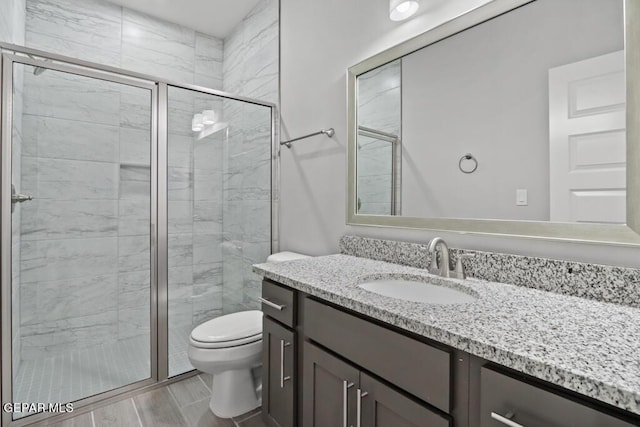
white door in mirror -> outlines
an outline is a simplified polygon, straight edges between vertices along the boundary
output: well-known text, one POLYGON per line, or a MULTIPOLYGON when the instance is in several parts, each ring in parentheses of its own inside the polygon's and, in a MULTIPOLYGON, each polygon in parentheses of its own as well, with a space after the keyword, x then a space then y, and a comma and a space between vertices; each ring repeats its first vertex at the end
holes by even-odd
POLYGON ((624 51, 620 51, 554 68, 549 70, 550 183, 550 220, 556 222, 575 222, 626 223, 626 150, 625 111, 626 94, 624 51))

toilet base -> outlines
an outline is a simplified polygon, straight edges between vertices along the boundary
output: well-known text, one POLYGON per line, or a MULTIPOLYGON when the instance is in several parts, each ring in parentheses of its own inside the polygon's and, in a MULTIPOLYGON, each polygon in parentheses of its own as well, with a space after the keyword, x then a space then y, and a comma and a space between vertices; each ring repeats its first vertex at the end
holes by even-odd
POLYGON ((229 418, 241 415, 255 409, 261 405, 261 398, 256 389, 253 378, 252 373, 250 369, 242 369, 240 370, 232 370, 226 371, 213 375, 212 394, 211 400, 209 406, 212 412, 217 416, 221 418, 229 418))

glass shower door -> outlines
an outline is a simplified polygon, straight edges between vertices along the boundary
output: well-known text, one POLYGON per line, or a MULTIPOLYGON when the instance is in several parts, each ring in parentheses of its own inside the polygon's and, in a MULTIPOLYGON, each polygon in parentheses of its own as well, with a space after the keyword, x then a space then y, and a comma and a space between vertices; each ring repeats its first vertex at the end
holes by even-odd
POLYGON ((187 353, 191 330, 199 324, 222 315, 244 310, 259 309, 260 279, 252 270, 252 264, 264 261, 271 252, 271 184, 272 110, 269 106, 228 98, 214 94, 175 86, 168 86, 167 145, 168 263, 168 375, 172 377, 194 369, 189 362, 187 353))
MULTIPOLYGON (((11 116, 10 130, 3 130, 3 191, 7 191, 7 158, 10 153, 12 191, 10 209, 4 195, 3 217, 11 216, 10 224, 3 218, 3 234, 10 230, 11 248, 3 247, 3 266, 11 265, 10 273, 2 272, 3 301, 11 303, 10 315, 3 317, 3 359, 10 355, 13 363, 2 374, 10 373, 11 383, 3 381, 3 394, 10 395, 12 402, 39 403, 60 403, 71 402, 151 378, 151 328, 152 238, 152 106, 155 101, 155 86, 142 81, 16 57, 12 64, 6 55, 3 66, 5 91, 10 77, 11 96, 4 101, 5 124, 11 116)), ((13 413, 14 420, 34 413, 13 413)))

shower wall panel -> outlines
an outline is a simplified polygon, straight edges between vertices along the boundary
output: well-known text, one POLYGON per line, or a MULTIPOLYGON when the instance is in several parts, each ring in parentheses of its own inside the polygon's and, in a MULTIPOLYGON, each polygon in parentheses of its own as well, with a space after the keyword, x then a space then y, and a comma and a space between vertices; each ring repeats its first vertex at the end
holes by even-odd
MULTIPOLYGON (((194 233, 193 294, 193 326, 222 314, 223 269, 222 264, 222 245, 223 218, 222 179, 225 132, 220 132, 210 137, 200 140, 194 140, 194 214, 193 229, 194 233)), ((221 111, 222 103, 217 99, 212 105, 217 105, 216 110, 221 111)))
MULTIPOLYGON (((66 351, 77 346, 89 346, 116 340, 118 331, 118 222, 120 165, 118 161, 118 143, 121 103, 120 90, 116 85, 51 71, 35 76, 31 67, 26 67, 22 167, 23 192, 34 196, 34 200, 23 207, 22 220, 21 292, 28 297, 21 300, 22 358, 29 359, 66 351)), ((146 222, 149 222, 147 202, 146 222)))
POLYGON ((0 40, 5 42, 23 45, 25 37, 25 0, 3 0, 0 4, 0 40))
MULTIPOLYGON (((260 280, 251 270, 252 264, 264 261, 271 249, 271 149, 270 145, 271 129, 265 125, 264 110, 248 104, 242 104, 224 101, 224 119, 232 124, 224 160, 224 191, 222 264, 224 273, 223 308, 225 313, 258 308, 260 280)), ((279 2, 275 0, 265 0, 260 2, 225 40, 223 68, 224 72, 224 90, 235 94, 278 104, 279 96, 279 2)))
POLYGON ((222 227, 222 169, 226 129, 207 136, 192 132, 191 125, 194 115, 207 110, 212 110, 221 115, 222 100, 217 96, 180 88, 169 87, 168 138, 168 238, 169 260, 168 265, 169 347, 169 371, 170 377, 192 369, 186 355, 189 334, 192 328, 203 321, 219 316, 222 312, 222 284, 223 280, 221 259, 222 227))
MULTIPOLYGON (((39 221, 47 220, 45 236, 36 222, 23 217, 23 244, 36 245, 37 249, 22 252, 38 256, 20 261, 23 278, 21 313, 23 358, 31 358, 117 340, 149 335, 149 322, 146 314, 149 306, 149 194, 150 164, 149 129, 150 111, 148 99, 135 90, 119 89, 110 93, 99 85, 81 87, 75 81, 45 72, 38 76, 26 72, 29 85, 24 114, 25 130, 22 179, 52 191, 69 192, 69 201, 47 204, 34 201, 32 212, 37 213, 39 221), (58 310, 54 291, 62 286, 66 294, 73 293, 75 303, 58 310), (56 174, 59 169, 72 170, 78 179, 60 184, 56 174), (53 259, 59 267, 69 263, 68 269, 47 267, 53 259), (56 111, 48 107, 48 99, 56 99, 56 111), (68 236, 71 231, 84 240, 77 242, 68 236), (67 277, 65 271, 75 270, 73 278, 67 277), (85 331, 87 325, 96 325, 85 331)), ((31 47, 99 63, 221 89, 223 49, 222 40, 103 1, 88 0, 27 0, 26 45, 31 47)), ((193 152, 190 128, 180 119, 180 125, 171 126, 174 138, 180 138, 180 156, 173 157, 169 169, 169 192, 179 195, 170 221, 169 240, 180 242, 181 251, 170 254, 170 262, 183 267, 169 279, 185 283, 185 298, 173 308, 191 319, 195 295, 194 264, 193 207, 187 202, 193 189, 193 176, 188 172, 193 152)), ((198 100, 197 95, 182 98, 180 111, 188 123, 198 100)))

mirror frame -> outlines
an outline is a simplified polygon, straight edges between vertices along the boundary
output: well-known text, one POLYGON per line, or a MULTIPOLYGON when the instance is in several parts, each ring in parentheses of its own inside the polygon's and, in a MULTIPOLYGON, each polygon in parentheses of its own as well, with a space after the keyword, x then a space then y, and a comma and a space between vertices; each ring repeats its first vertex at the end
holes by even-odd
POLYGON ((357 90, 357 77, 365 73, 467 29, 536 0, 494 0, 373 56, 349 68, 347 72, 348 122, 348 160, 347 225, 394 227, 501 236, 568 241, 572 242, 640 246, 640 78, 633 77, 640 75, 640 0, 624 0, 626 82, 627 100, 626 110, 627 164, 626 174, 627 178, 626 225, 565 223, 555 222, 482 219, 430 218, 372 215, 361 215, 356 213, 356 204, 357 90))

